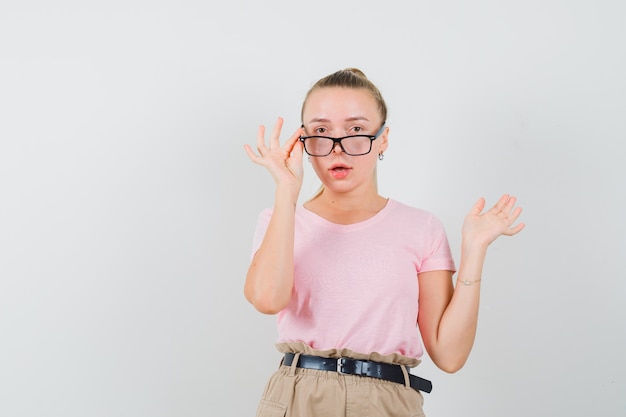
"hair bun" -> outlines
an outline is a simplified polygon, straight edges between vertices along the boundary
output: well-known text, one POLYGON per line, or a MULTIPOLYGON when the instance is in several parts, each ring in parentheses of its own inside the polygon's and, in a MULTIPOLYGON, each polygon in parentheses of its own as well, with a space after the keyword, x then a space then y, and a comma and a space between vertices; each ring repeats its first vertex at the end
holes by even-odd
POLYGON ((352 67, 348 67, 350 68, 347 68, 343 71, 347 71, 359 76, 365 79, 367 79, 366 75, 360 69, 352 67))

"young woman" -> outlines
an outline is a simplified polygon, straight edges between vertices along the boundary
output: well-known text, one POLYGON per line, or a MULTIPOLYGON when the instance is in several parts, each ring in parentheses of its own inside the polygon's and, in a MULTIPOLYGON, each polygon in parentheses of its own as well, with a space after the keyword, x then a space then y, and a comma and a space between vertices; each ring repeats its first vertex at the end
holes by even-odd
POLYGON ((270 378, 258 408, 257 416, 327 417, 352 416, 422 416, 423 392, 430 392, 430 382, 408 372, 419 364, 424 348, 437 366, 448 373, 458 371, 468 358, 476 333, 482 268, 488 245, 501 235, 516 235, 525 225, 515 223, 521 212, 514 197, 504 194, 491 210, 483 211, 486 203, 481 197, 467 215, 462 228, 462 246, 456 284, 452 283, 456 269, 443 226, 431 213, 379 195, 376 183, 376 166, 389 145, 389 130, 386 126, 387 107, 378 89, 357 69, 349 68, 320 79, 309 91, 301 108, 302 125, 281 146, 279 138, 283 122, 279 117, 266 144, 264 126, 259 127, 256 153, 248 144, 244 147, 251 161, 268 169, 276 184, 274 205, 260 214, 254 240, 254 249, 244 288, 245 297, 262 313, 277 314, 278 338, 276 347, 285 355, 276 372, 270 378), (302 205, 297 204, 303 179, 303 153, 308 153, 308 159, 322 183, 321 191, 302 205))

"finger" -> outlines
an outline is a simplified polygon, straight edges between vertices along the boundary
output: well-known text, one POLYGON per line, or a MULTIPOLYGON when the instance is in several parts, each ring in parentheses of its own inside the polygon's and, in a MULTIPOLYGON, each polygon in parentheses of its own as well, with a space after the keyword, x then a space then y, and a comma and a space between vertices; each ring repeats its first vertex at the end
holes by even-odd
POLYGON ((291 153, 293 149, 295 144, 300 143, 300 138, 303 132, 302 128, 300 126, 290 137, 285 143, 283 149, 289 153, 291 153))
POLYGON ((520 223, 514 227, 508 229, 505 233, 507 236, 511 236, 515 235, 525 228, 525 224, 524 223, 520 223))
POLYGON ((280 134, 283 124, 283 119, 279 116, 272 130, 270 137, 270 149, 275 148, 273 149, 278 149, 280 146, 279 137, 280 139, 280 134))
POLYGON ((479 198, 479 199, 474 205, 471 210, 471 213, 476 215, 480 215, 485 206, 485 199, 482 197, 479 198))
POLYGON ((506 206, 506 205, 510 198, 510 195, 506 194, 503 194, 493 208, 494 209, 499 212, 503 210, 506 206))
POLYGON ((262 156, 264 152, 267 148, 265 144, 265 127, 264 125, 260 125, 258 129, 257 136, 257 149, 262 156))
POLYGON ((518 207, 513 210, 509 217, 510 224, 514 224, 522 212, 522 208, 518 207))
POLYGON ((301 166, 302 162, 304 150, 302 142, 298 140, 299 141, 296 141, 292 149, 290 154, 291 158, 296 159, 301 166))
POLYGON ((261 163, 260 162, 260 159, 258 155, 254 153, 251 146, 247 144, 244 145, 244 150, 245 150, 248 156, 251 160, 253 162, 257 164, 261 163))
POLYGON ((502 211, 508 215, 509 214, 512 212, 515 205, 517 201, 516 197, 512 196, 510 196, 505 206, 502 210, 502 211))
POLYGON ((299 139, 301 134, 303 133, 301 128, 296 130, 296 131, 288 141, 287 143, 291 145, 288 151, 289 155, 290 167, 297 167, 302 170, 304 148, 302 143, 299 139), (291 143, 293 139, 293 145, 291 143))

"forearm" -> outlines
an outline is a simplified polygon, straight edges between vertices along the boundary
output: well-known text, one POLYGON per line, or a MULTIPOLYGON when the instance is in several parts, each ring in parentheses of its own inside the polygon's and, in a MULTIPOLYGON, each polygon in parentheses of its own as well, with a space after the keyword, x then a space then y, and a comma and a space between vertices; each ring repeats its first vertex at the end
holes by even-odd
POLYGON ((279 188, 276 192, 276 197, 272 215, 261 245, 254 256, 247 273, 244 293, 247 299, 260 311, 267 314, 275 314, 284 308, 289 302, 293 286, 294 268, 294 244, 295 208, 297 201, 297 193, 294 197, 293 192, 284 191, 279 188))
MULTIPOLYGON (((430 356, 440 368, 449 372, 454 372, 461 368, 469 356, 475 339, 478 319, 482 270, 488 246, 501 235, 513 236, 524 228, 524 223, 513 225, 521 213, 521 208, 515 208, 516 198, 505 194, 498 201, 494 207, 484 213, 485 200, 481 197, 467 215, 463 224, 462 235, 461 256, 456 284, 453 288, 448 278, 445 283, 440 279, 432 283, 427 279, 420 280, 420 312, 418 319, 424 342, 430 356)), ((443 277, 441 271, 432 273, 443 277)))
POLYGON ((477 328, 480 296, 480 281, 487 247, 478 245, 465 245, 462 250, 457 279, 452 297, 441 319, 437 340, 439 354, 442 358, 442 367, 450 372, 454 372, 463 366, 470 354, 475 338, 477 328))

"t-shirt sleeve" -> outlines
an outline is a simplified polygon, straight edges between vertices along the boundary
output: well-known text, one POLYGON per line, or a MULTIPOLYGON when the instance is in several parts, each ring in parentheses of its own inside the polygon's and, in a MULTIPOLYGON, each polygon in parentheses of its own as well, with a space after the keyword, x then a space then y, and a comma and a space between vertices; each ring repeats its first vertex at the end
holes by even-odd
POLYGON ((430 220, 429 229, 429 249, 426 255, 422 261, 421 267, 419 272, 424 272, 440 270, 444 270, 456 272, 455 262, 452 256, 450 247, 444 227, 440 220, 433 215, 430 220))
POLYGON ((272 209, 264 209, 258 216, 254 234, 253 236, 252 249, 250 254, 250 258, 252 259, 262 243, 263 239, 271 218, 272 209))

